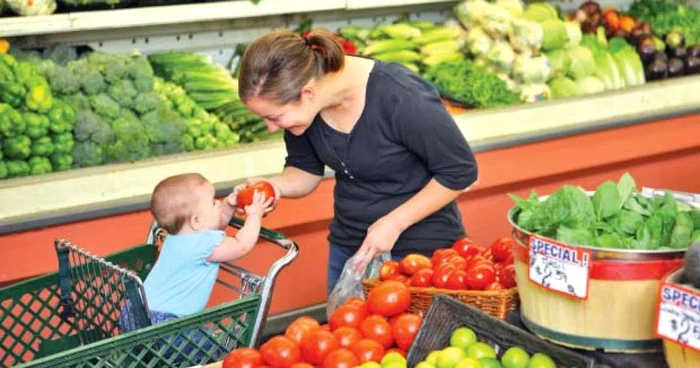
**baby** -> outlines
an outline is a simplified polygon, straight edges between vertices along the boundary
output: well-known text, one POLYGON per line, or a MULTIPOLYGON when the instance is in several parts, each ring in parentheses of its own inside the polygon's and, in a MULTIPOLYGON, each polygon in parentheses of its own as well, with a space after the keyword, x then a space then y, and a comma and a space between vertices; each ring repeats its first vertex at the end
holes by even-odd
MULTIPOLYGON (((168 232, 156 263, 144 282, 146 296, 151 314, 151 323, 155 324, 202 311, 207 304, 219 271, 219 263, 234 260, 248 254, 257 242, 265 209, 269 207, 274 198, 264 198, 262 193, 256 191, 251 205, 244 207, 247 217, 244 225, 237 233, 235 237, 230 237, 222 230, 228 225, 236 208, 237 189, 223 201, 215 199, 215 187, 200 174, 183 174, 166 178, 158 184, 154 190, 151 201, 151 211, 158 224, 168 232)), ((121 323, 123 333, 137 328, 126 313, 122 313, 121 323)))

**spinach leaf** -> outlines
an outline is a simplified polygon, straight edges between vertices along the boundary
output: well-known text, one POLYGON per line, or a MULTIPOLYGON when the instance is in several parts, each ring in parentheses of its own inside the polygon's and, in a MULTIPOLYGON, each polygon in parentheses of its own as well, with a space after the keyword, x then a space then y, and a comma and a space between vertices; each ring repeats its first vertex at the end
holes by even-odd
POLYGON ((614 220, 614 227, 621 233, 629 235, 635 235, 640 226, 642 226, 644 222, 644 218, 641 214, 624 209, 618 213, 614 220))
POLYGON ((693 228, 696 230, 700 230, 700 210, 695 209, 690 212, 690 215, 693 221, 693 228))
POLYGON ((633 238, 629 237, 626 237, 616 233, 607 233, 601 235, 597 237, 597 242, 599 246, 605 248, 628 249, 633 248, 633 238))
POLYGON ((649 211, 644 208, 642 204, 640 204, 639 200, 644 198, 638 195, 628 198, 625 202, 623 208, 640 214, 647 217, 651 215, 649 211))
POLYGON ((693 221, 689 214, 685 212, 680 212, 676 218, 675 225, 671 233, 670 240, 670 247, 675 248, 687 248, 690 244, 691 237, 693 230, 693 221))
POLYGON ((596 191, 593 198, 593 205, 597 219, 601 220, 609 218, 616 215, 622 207, 622 204, 619 191, 616 184, 611 181, 606 181, 599 186, 596 191))
POLYGON ((636 189, 636 184, 632 176, 628 173, 623 174, 618 183, 617 187, 620 197, 620 205, 624 204, 631 196, 636 189))
POLYGON ((690 243, 691 245, 700 244, 700 230, 697 230, 693 232, 691 236, 691 241, 690 243))
POLYGON ((569 228, 565 226, 562 226, 557 229, 556 239, 569 244, 578 245, 596 246, 597 244, 596 239, 590 230, 581 227, 575 228, 569 228))

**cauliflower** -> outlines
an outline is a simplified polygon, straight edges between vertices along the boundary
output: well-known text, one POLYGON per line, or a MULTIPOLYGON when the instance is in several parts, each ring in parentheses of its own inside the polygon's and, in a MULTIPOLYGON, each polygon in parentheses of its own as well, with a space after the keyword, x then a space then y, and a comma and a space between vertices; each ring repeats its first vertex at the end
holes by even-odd
POLYGON ((465 28, 470 29, 479 25, 485 11, 487 7, 491 5, 484 0, 468 0, 457 5, 454 10, 455 15, 460 22, 465 28))
POLYGON ((512 69, 513 76, 518 82, 526 84, 542 84, 547 82, 552 77, 553 71, 552 67, 547 56, 541 55, 534 57, 527 53, 516 56, 512 69))
POLYGON ((493 40, 479 27, 474 27, 468 31, 466 41, 466 46, 468 51, 476 56, 485 55, 491 48, 493 44, 493 40))
POLYGON ((56 9, 57 5, 55 0, 35 0, 31 1, 21 0, 7 0, 7 6, 14 12, 19 15, 24 16, 51 15, 56 9))
POLYGON ((485 56, 488 61, 490 65, 494 67, 496 71, 506 72, 510 72, 512 68, 515 56, 515 54, 511 46, 507 42, 503 41, 496 41, 488 52, 485 56))
POLYGON ((511 45, 515 51, 519 52, 532 51, 536 51, 540 49, 542 44, 543 34, 542 27, 536 22, 523 19, 516 19, 512 22, 512 26, 509 32, 508 37, 511 45))
POLYGON ((484 31, 492 37, 496 39, 505 37, 510 29, 511 25, 511 13, 506 9, 492 4, 488 4, 484 11, 480 24, 484 31))

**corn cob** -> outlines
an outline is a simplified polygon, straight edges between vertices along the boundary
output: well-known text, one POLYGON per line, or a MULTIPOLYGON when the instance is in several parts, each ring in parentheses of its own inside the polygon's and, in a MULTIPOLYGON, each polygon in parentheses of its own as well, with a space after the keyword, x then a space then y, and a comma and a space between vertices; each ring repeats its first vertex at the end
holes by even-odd
POLYGON ((419 73, 420 71, 419 67, 415 64, 411 63, 400 63, 404 66, 415 73, 419 73))
POLYGON ((393 24, 382 26, 380 26, 382 33, 392 39, 412 39, 421 36, 421 30, 404 23, 399 23, 397 24, 393 24))
POLYGON ((414 51, 410 50, 401 50, 397 51, 393 51, 381 53, 374 55, 374 58, 381 61, 390 62, 410 63, 421 59, 421 55, 414 51))
POLYGON ((439 64, 443 62, 452 61, 460 61, 464 59, 464 54, 458 51, 457 52, 447 53, 439 53, 430 55, 422 59, 422 63, 427 66, 433 66, 439 64))
POLYGON ((427 31, 423 32, 420 37, 415 38, 414 41, 420 45, 424 45, 437 42, 444 41, 454 40, 460 36, 461 32, 458 28, 444 27, 440 27, 427 31))
POLYGON ((395 40, 381 40, 370 43, 362 52, 362 55, 367 56, 372 56, 380 53, 392 51, 407 50, 415 49, 417 45, 413 42, 408 40, 401 40, 397 39, 395 40))
POLYGON ((425 20, 418 20, 420 21, 415 21, 407 23, 413 27, 420 29, 421 31, 425 31, 430 30, 437 27, 437 26, 434 22, 425 20))
POLYGON ((439 54, 450 53, 456 52, 460 50, 460 45, 458 41, 454 40, 447 41, 442 41, 423 45, 420 49, 421 54, 427 56, 435 54, 439 54))

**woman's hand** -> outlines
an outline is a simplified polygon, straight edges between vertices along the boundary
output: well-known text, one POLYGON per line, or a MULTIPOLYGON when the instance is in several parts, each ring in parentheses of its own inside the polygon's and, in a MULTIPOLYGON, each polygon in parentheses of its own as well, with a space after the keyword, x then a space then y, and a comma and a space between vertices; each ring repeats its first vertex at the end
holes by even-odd
POLYGON ((374 223, 368 229, 367 234, 357 254, 360 255, 357 265, 357 271, 364 271, 371 261, 376 257, 385 252, 389 252, 394 246, 403 230, 400 226, 388 217, 382 217, 374 223))

